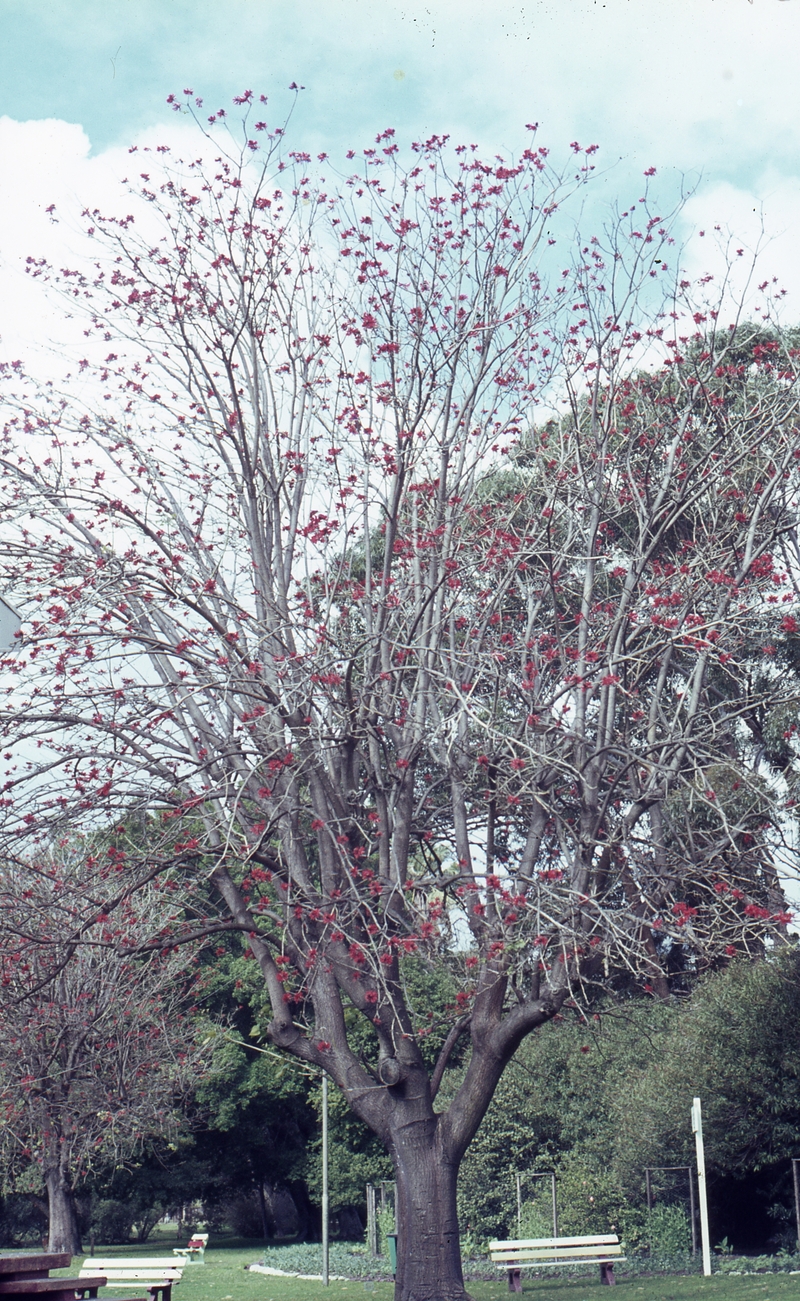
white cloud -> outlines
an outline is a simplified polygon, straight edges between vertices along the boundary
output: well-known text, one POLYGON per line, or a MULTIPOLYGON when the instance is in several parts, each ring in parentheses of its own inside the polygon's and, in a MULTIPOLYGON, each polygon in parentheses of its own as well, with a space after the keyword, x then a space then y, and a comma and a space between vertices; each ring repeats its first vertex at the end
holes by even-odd
POLYGON ((42 342, 49 330, 51 314, 41 292, 25 273, 25 257, 61 258, 65 250, 65 231, 54 224, 47 208, 53 202, 65 209, 76 206, 75 184, 79 186, 86 171, 90 142, 79 126, 55 120, 19 122, 4 117, 0 121, 0 338, 4 360, 27 348, 33 342, 42 342))
MULTIPOLYGON (((104 213, 124 214, 132 204, 122 183, 123 177, 137 175, 145 167, 154 172, 157 168, 145 154, 131 155, 127 148, 112 148, 92 157, 88 137, 79 125, 56 120, 19 122, 0 117, 0 361, 38 356, 40 368, 82 342, 84 325, 80 317, 69 320, 64 305, 26 270, 27 259, 44 259, 56 267, 85 268, 95 249, 85 235, 81 212, 98 206, 104 213)), ((140 148, 168 141, 176 153, 191 138, 191 156, 198 152, 194 128, 175 118, 164 126, 139 133, 136 142, 140 148)), ((137 215, 140 226, 148 220, 148 208, 140 203, 137 215)))
POLYGON ((717 283, 729 273, 731 288, 729 300, 745 297, 751 309, 765 300, 757 286, 768 280, 770 292, 786 290, 780 314, 784 322, 790 324, 800 323, 800 176, 779 176, 770 170, 749 190, 726 183, 705 187, 689 200, 684 213, 684 225, 689 233, 684 262, 691 275, 714 273, 717 283))
MULTIPOLYGON (((768 236, 760 279, 777 274, 788 288, 787 318, 800 319, 800 241, 796 215, 800 208, 800 83, 794 67, 800 43, 800 5, 772 0, 500 0, 488 7, 483 0, 332 0, 277 6, 234 0, 222 8, 208 0, 176 1, 168 22, 160 0, 143 0, 135 24, 127 7, 88 5, 77 23, 92 24, 90 47, 109 79, 105 46, 135 78, 134 52, 147 76, 170 65, 170 89, 180 86, 189 66, 196 88, 215 104, 223 81, 232 92, 249 84, 275 92, 268 114, 280 117, 284 87, 293 76, 307 84, 292 131, 299 146, 341 155, 346 145, 367 144, 376 130, 393 123, 403 141, 435 131, 478 142, 493 152, 521 147, 525 121, 541 120, 541 137, 557 159, 570 140, 600 142, 599 176, 593 192, 605 202, 635 198, 644 168, 655 163, 666 202, 679 189, 681 172, 704 177, 686 209, 682 230, 730 226, 745 249, 756 245, 762 216, 768 236), (161 15, 149 38, 148 13, 161 15)), ((126 147, 92 152, 86 128, 55 119, 20 122, 3 117, 0 121, 0 357, 50 345, 62 348, 71 331, 23 270, 27 255, 69 264, 85 253, 78 215, 84 206, 119 207, 119 179, 133 168, 126 147), (55 203, 57 226, 45 210, 55 203)), ((190 128, 164 111, 164 121, 138 140, 181 142, 190 128)), ((691 235, 685 259, 694 272, 715 261, 708 242, 691 235)), ((47 17, 49 38, 56 41, 68 6, 58 2, 47 17)), ((64 50, 79 68, 83 44, 74 30, 64 50)), ((601 221, 597 206, 587 210, 587 225, 601 221)))
MULTIPOLYGON (((713 177, 758 164, 771 154, 792 166, 800 137, 800 89, 795 66, 800 40, 800 6, 764 0, 577 0, 525 3, 503 0, 488 6, 481 0, 388 0, 379 7, 361 0, 322 0, 312 7, 298 6, 277 35, 282 63, 292 51, 308 90, 303 116, 315 130, 323 110, 330 133, 352 117, 350 98, 357 97, 375 125, 384 125, 382 112, 394 106, 390 79, 396 69, 405 73, 407 94, 397 108, 423 130, 449 131, 496 145, 519 141, 524 121, 539 118, 554 149, 578 133, 602 144, 606 158, 635 157, 638 164, 707 169, 713 177)), ((222 59, 230 57, 223 41, 222 59)))

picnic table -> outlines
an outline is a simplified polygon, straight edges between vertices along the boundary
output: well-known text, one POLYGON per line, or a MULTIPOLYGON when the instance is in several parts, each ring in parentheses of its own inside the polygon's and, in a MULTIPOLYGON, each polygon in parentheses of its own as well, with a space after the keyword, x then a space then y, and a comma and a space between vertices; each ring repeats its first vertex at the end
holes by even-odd
POLYGON ((87 1292, 105 1286, 106 1277, 99 1274, 90 1278, 49 1278, 50 1270, 69 1268, 72 1257, 67 1253, 28 1253, 0 1254, 0 1301, 36 1301, 37 1297, 44 1301, 75 1301, 87 1292))

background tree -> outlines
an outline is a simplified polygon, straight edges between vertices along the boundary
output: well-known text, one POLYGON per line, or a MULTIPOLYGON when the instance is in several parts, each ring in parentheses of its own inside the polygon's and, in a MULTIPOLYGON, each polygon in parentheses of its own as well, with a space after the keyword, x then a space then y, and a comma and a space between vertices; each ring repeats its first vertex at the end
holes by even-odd
POLYGON ((631 1190, 640 1184, 642 1167, 693 1161, 692 1137, 685 1120, 693 1096, 702 1095, 709 1166, 712 1228, 716 1240, 726 1236, 743 1249, 762 1248, 767 1237, 794 1251, 796 1244, 790 1158, 796 1153, 798 1140, 798 1035, 797 994, 800 957, 795 945, 778 958, 754 965, 735 961, 728 970, 707 980, 659 1042, 658 1052, 628 1080, 627 1097, 612 1108, 617 1130, 614 1163, 623 1186, 631 1190))
POLYGON ((556 1171, 559 1229, 565 1233, 622 1231, 631 1249, 643 1240, 643 1168, 646 1158, 632 1151, 633 1168, 622 1179, 616 1161, 618 1131, 631 1079, 659 1061, 665 1039, 680 1018, 682 1003, 642 997, 598 1003, 590 1014, 569 1007, 522 1045, 504 1076, 462 1166, 459 1200, 460 1216, 479 1239, 517 1235, 516 1177, 520 1175, 524 1217, 535 1213, 541 1237, 552 1233, 551 1180, 531 1178, 532 1173, 556 1171))
POLYGON ((164 1140, 181 1129, 180 1100, 192 1083, 203 1054, 189 1014, 194 974, 189 950, 136 956, 130 951, 144 934, 150 939, 154 915, 166 916, 162 901, 151 891, 126 901, 112 919, 100 911, 93 924, 82 926, 69 902, 96 881, 94 872, 80 880, 80 860, 68 862, 52 860, 3 869, 0 1030, 0 1145, 4 1166, 4 1191, 46 1189, 49 1214, 49 1250, 77 1254, 81 1248, 74 1187, 93 1170, 128 1160, 152 1135, 164 1140), (71 914, 70 937, 64 935, 65 919, 71 914), (81 945, 74 945, 76 923, 81 930, 81 945))
POLYGON ((320 1199, 309 1191, 307 1175, 309 1147, 316 1137, 318 1125, 313 1098, 315 1079, 308 1069, 271 1049, 265 1052, 258 1046, 261 1035, 257 1027, 265 1002, 263 982, 245 938, 233 933, 204 955, 204 1003, 210 1015, 230 1031, 216 1042, 210 1065, 195 1094, 194 1146, 198 1157, 208 1166, 201 1197, 208 1216, 216 1218, 227 1215, 250 1222, 249 1229, 266 1239, 286 1230, 286 1204, 294 1204, 296 1222, 294 1230, 302 1240, 318 1234, 318 1217, 312 1212, 311 1201, 320 1199))
MULTIPOLYGON (((459 1198, 460 1216, 479 1238, 516 1234, 515 1176, 521 1174, 524 1210, 535 1210, 546 1228, 550 1211, 550 1181, 532 1181, 531 1171, 557 1170, 559 1215, 565 1231, 608 1231, 612 1222, 636 1250, 648 1243, 644 1168, 695 1163, 694 1141, 689 1118, 692 1098, 699 1094, 703 1101, 713 1241, 728 1237, 737 1250, 765 1250, 769 1243, 795 1250, 794 1208, 790 1161, 798 1142, 797 1001, 798 950, 794 944, 758 962, 733 961, 724 971, 707 973, 687 997, 663 1001, 640 997, 598 1002, 593 1013, 570 1007, 522 1045, 502 1080, 463 1164, 459 1198)), ((656 1204, 689 1207, 686 1173, 655 1171, 651 1182, 656 1204)))
POLYGON ((137 218, 89 215, 96 265, 63 274, 32 264, 88 314, 86 355, 66 386, 37 386, 6 366, 4 583, 28 614, 23 655, 9 658, 7 837, 47 837, 67 819, 138 807, 162 838, 137 870, 172 882, 211 881, 220 907, 198 889, 170 937, 175 943, 236 928, 246 935, 271 999, 270 1041, 329 1075, 390 1153, 398 1185, 399 1299, 463 1301, 456 1210, 456 1172, 507 1064, 526 1035, 554 1017, 567 999, 623 969, 666 994, 665 956, 677 945, 696 966, 760 946, 787 921, 774 863, 780 827, 743 716, 787 706, 797 694, 793 673, 772 660, 758 679, 750 671, 753 628, 773 638, 782 624, 767 595, 795 598, 775 550, 795 524, 797 395, 793 354, 780 350, 780 383, 764 385, 761 358, 741 377, 735 405, 714 389, 732 341, 697 287, 680 278, 668 227, 646 196, 615 217, 606 235, 575 245, 572 262, 547 288, 559 205, 588 178, 594 147, 573 146, 575 165, 558 174, 534 137, 518 159, 491 159, 431 137, 404 168, 389 130, 346 177, 282 146, 282 133, 253 120, 247 91, 242 150, 229 141, 208 166, 147 159, 137 218), (403 976, 403 954, 446 965, 461 950, 463 976, 446 1025, 420 1015, 403 976), (470 1058, 447 1108, 434 1105, 443 1074, 462 1035, 470 1058), (709 827, 688 855, 677 799, 704 813, 709 827), (531 434, 540 404, 567 395, 552 424, 531 434), (269 142, 267 162, 250 167, 260 140, 269 142))

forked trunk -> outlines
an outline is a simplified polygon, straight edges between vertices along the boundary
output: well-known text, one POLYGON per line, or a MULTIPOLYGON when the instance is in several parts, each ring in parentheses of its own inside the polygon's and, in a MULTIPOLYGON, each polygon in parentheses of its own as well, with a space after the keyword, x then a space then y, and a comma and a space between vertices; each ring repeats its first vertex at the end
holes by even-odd
POLYGON ((458 1165, 444 1158, 435 1121, 420 1121, 402 1127, 393 1135, 392 1152, 397 1188, 397 1217, 398 1243, 395 1301, 470 1301, 463 1280, 456 1203, 458 1165))
POLYGON ((77 1214, 71 1182, 67 1172, 60 1168, 46 1172, 45 1179, 48 1196, 49 1220, 48 1251, 80 1256, 82 1248, 77 1214))

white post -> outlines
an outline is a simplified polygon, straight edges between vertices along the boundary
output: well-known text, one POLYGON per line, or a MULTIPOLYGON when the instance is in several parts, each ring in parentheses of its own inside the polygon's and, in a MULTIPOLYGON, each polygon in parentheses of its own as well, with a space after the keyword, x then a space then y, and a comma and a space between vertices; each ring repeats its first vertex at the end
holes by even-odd
POLYGON ((518 1238, 520 1237, 521 1231, 521 1212, 522 1208, 521 1189, 521 1181, 519 1172, 515 1177, 516 1185, 517 1215, 518 1238))
POLYGON ((703 1267, 703 1273, 707 1276, 711 1275, 711 1261, 707 1198, 706 1177, 702 1128, 701 1101, 696 1096, 693 1100, 691 1115, 692 1127, 696 1140, 697 1164, 701 1228, 703 1267))
POLYGON ((328 1176, 328 1081, 327 1076, 323 1071, 322 1080, 322 1254, 323 1258, 322 1269, 322 1283, 326 1288, 329 1284, 329 1199, 328 1176))
POLYGON ((21 626, 22 619, 16 610, 0 597, 0 649, 11 649, 16 643, 16 636, 21 626))

